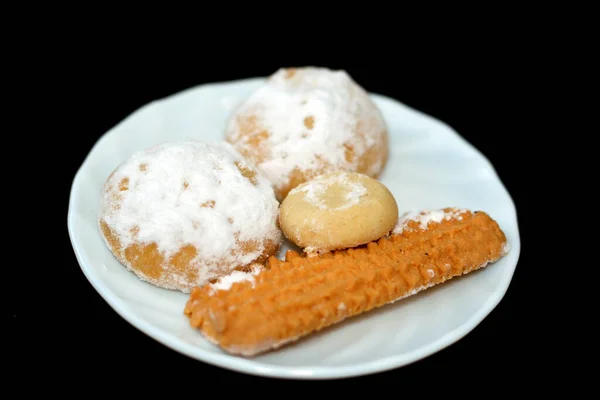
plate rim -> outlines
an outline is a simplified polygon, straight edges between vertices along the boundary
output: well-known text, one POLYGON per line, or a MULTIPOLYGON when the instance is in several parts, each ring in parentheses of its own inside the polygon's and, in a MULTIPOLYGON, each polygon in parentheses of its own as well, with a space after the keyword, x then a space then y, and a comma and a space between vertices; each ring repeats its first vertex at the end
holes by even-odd
POLYGON ((462 339, 474 329, 496 308, 507 292, 519 262, 521 250, 521 241, 517 210, 514 200, 492 163, 484 154, 449 125, 435 117, 409 106, 394 98, 374 92, 368 92, 370 96, 377 97, 401 106, 440 125, 451 132, 454 136, 478 156, 481 161, 485 162, 505 193, 515 225, 515 238, 510 242, 511 252, 515 254, 515 262, 508 265, 496 289, 466 322, 443 334, 440 338, 411 351, 397 355, 392 355, 365 363, 331 367, 312 365, 300 367, 276 367, 264 364, 251 358, 238 357, 224 353, 211 352, 180 340, 175 336, 155 327, 127 309, 124 303, 94 276, 94 272, 84 261, 81 249, 74 234, 75 214, 73 205, 82 175, 84 170, 92 155, 106 138, 120 126, 149 106, 189 92, 209 87, 250 83, 263 81, 265 77, 251 77, 226 81, 201 83, 146 103, 131 112, 102 134, 90 148, 74 175, 70 189, 67 217, 67 227, 72 248, 80 268, 91 285, 119 316, 139 331, 180 354, 201 362, 225 369, 247 374, 271 378, 324 380, 333 379, 342 379, 373 374, 400 368, 423 359, 446 348, 462 339))

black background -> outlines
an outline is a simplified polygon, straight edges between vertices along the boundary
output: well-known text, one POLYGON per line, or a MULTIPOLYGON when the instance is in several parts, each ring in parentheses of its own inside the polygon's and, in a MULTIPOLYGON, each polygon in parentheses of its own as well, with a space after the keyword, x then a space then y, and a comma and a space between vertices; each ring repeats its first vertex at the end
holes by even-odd
MULTIPOLYGON (((205 44, 194 52, 148 46, 141 51, 135 42, 117 49, 96 41, 90 50, 79 49, 69 63, 64 65, 66 99, 61 116, 72 134, 69 140, 61 195, 64 201, 64 261, 59 279, 69 292, 55 295, 72 312, 54 317, 61 330, 54 344, 57 359, 70 366, 69 373, 82 379, 93 370, 132 386, 136 385, 134 378, 156 380, 160 382, 226 382, 231 385, 246 383, 281 384, 281 380, 246 375, 211 366, 176 353, 143 334, 115 313, 85 279, 75 259, 66 228, 68 197, 73 177, 91 147, 101 135, 129 114, 146 103, 198 84, 267 75, 281 66, 316 65, 346 69, 354 79, 369 91, 384 94, 446 122, 482 152, 492 163, 516 203, 523 248, 512 283, 500 304, 466 337, 432 356, 399 369, 372 375, 327 383, 357 383, 361 384, 409 382, 413 379, 430 376, 441 384, 447 380, 476 378, 482 382, 499 380, 496 372, 508 365, 514 377, 540 364, 531 344, 537 334, 530 319, 532 306, 528 301, 532 262, 527 246, 529 169, 525 162, 527 150, 523 142, 528 133, 521 123, 524 88, 516 83, 527 79, 528 70, 520 54, 500 40, 485 45, 475 44, 451 44, 414 49, 399 46, 395 52, 379 53, 377 49, 327 46, 319 53, 297 43, 292 51, 267 52, 248 49, 222 53, 222 46, 205 44)), ((305 382, 321 386, 327 382, 305 382)))

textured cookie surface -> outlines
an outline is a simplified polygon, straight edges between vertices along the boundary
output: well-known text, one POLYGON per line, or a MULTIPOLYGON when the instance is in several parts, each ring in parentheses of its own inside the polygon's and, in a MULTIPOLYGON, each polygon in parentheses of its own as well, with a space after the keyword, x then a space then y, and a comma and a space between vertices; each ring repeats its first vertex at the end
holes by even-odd
POLYGON ((115 169, 106 182, 102 193, 99 225, 107 245, 121 263, 143 280, 160 287, 188 292, 193 288, 236 270, 246 270, 255 261, 261 262, 278 250, 282 236, 277 224, 278 204, 270 183, 250 165, 227 143, 211 144, 196 142, 165 143, 136 153, 115 169))
POLYGON ((388 137, 387 128, 378 108, 364 89, 360 86, 343 70, 336 71, 324 68, 305 67, 301 68, 283 68, 277 71, 257 90, 248 97, 233 113, 226 129, 226 139, 230 142, 272 182, 278 199, 282 200, 292 188, 305 181, 318 175, 340 169, 364 173, 376 178, 385 166, 388 156, 388 137))
POLYGON ((251 356, 286 345, 312 333, 347 319, 409 296, 462 275, 468 274, 502 258, 509 250, 507 239, 497 222, 485 213, 453 208, 404 214, 390 235, 357 248, 336 251, 308 258, 288 250, 285 261, 269 257, 268 268, 228 285, 209 285, 193 290, 184 310, 192 326, 198 328, 205 337, 233 354, 251 356))
POLYGON ((304 183, 291 190, 281 205, 279 217, 280 226, 285 236, 308 253, 317 253, 353 247, 376 240, 389 233, 394 227, 398 219, 398 206, 392 194, 382 183, 364 174, 344 171, 338 171, 319 176, 304 183))

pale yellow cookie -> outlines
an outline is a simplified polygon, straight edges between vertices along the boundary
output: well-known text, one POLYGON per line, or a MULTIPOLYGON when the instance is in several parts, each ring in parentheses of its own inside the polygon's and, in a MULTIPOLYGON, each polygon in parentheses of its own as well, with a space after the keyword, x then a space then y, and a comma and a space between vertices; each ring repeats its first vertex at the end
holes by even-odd
POLYGON ((376 240, 389 233, 394 227, 398 219, 398 207, 393 195, 381 182, 364 174, 344 170, 321 175, 294 188, 283 201, 280 206, 279 221, 280 227, 287 238, 308 253, 321 253, 339 249, 354 247, 376 240))

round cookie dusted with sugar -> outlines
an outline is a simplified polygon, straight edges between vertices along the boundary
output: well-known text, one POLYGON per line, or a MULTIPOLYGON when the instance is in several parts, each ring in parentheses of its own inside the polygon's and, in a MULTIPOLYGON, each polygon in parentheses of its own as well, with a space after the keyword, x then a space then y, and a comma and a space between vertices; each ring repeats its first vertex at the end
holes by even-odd
POLYGON ((99 225, 106 244, 120 262, 142 280, 163 288, 177 290, 187 293, 193 288, 215 280, 236 270, 249 270, 254 262, 263 262, 278 251, 283 237, 277 225, 278 204, 269 181, 254 169, 227 143, 208 143, 185 141, 159 145, 136 153, 116 168, 107 180, 102 191, 99 225))
POLYGON ((319 176, 292 189, 281 204, 279 216, 279 224, 286 237, 309 254, 322 253, 334 250, 355 247, 378 239, 388 234, 395 226, 398 219, 398 208, 394 196, 381 182, 364 174, 344 171, 337 171, 319 176))
POLYGON ((225 138, 271 181, 278 199, 282 200, 292 188, 316 176, 337 170, 360 172, 372 177, 378 177, 388 160, 388 131, 380 111, 367 92, 352 79, 346 71, 317 67, 281 68, 273 74, 234 111, 227 124, 225 138))

